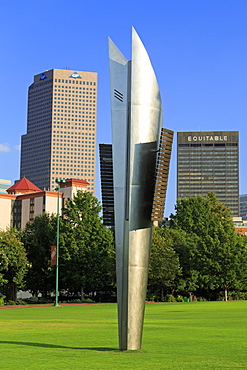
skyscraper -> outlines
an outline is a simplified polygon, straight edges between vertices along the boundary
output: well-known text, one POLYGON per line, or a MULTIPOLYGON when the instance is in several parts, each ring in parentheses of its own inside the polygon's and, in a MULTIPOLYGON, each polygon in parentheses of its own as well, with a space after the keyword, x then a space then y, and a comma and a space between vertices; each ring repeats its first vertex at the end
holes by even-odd
POLYGON ((209 191, 214 191, 219 200, 227 205, 231 210, 234 216, 239 216, 239 158, 238 135, 238 131, 222 131, 218 132, 178 132, 177 141, 177 198, 198 195, 206 196, 209 191))
POLYGON ((247 194, 243 194, 241 195, 240 196, 240 218, 241 216, 243 220, 247 220, 247 194))
POLYGON ((22 136, 21 151, 21 164, 20 177, 26 177, 41 189, 54 190, 56 186, 55 178, 74 178, 87 181, 89 185, 88 190, 94 193, 95 184, 96 152, 96 117, 97 107, 97 73, 69 70, 53 69, 34 76, 34 82, 29 86, 28 95, 27 133, 22 136))

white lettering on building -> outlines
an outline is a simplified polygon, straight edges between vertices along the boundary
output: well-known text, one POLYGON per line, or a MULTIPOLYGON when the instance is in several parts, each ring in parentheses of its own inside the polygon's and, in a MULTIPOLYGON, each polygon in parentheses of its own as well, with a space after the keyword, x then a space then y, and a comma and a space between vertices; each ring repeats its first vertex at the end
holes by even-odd
POLYGON ((188 136, 188 141, 195 141, 193 142, 200 141, 227 141, 227 136, 188 136))

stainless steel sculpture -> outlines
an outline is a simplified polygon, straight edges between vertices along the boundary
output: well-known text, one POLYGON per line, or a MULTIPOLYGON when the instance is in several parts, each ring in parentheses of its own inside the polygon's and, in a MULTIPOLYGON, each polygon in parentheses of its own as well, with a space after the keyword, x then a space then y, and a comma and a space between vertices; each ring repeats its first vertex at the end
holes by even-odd
POLYGON ((132 28, 132 61, 128 61, 109 38, 109 46, 111 94, 113 159, 114 204, 115 210, 115 226, 117 269, 118 308, 119 346, 121 350, 133 350, 141 348, 142 333, 146 295, 149 257, 152 234, 152 228, 151 215, 154 189, 155 167, 162 122, 162 108, 159 87, 148 55, 136 31, 132 28))
POLYGON ((155 175, 162 121, 162 107, 159 87, 148 55, 136 31, 132 28, 132 61, 128 61, 109 38, 110 79, 111 89, 112 130, 112 146, 114 195, 115 228, 117 271, 119 344, 120 350, 134 350, 141 349, 142 333, 148 274, 148 267, 152 233, 152 224, 151 217, 154 192, 155 175))

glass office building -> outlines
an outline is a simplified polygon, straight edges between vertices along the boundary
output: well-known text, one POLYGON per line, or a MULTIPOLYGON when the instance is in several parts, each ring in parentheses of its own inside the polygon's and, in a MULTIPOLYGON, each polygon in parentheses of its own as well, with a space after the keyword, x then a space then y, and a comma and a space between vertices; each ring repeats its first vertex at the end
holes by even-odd
POLYGON ((42 190, 54 190, 56 186, 55 179, 59 178, 66 179, 71 178, 88 181, 89 185, 88 190, 94 194, 95 188, 96 148, 96 123, 97 101, 97 73, 69 70, 53 69, 34 76, 34 82, 29 86, 28 97, 27 132, 22 136, 21 151, 21 164, 20 177, 26 177, 42 190))
POLYGON ((239 216, 239 138, 238 131, 219 131, 215 132, 178 132, 177 137, 177 198, 199 195, 206 196, 209 191, 214 191, 218 199, 230 208, 234 216, 239 216))
POLYGON ((241 216, 243 220, 247 220, 247 194, 243 194, 241 195, 240 196, 240 218, 241 216))

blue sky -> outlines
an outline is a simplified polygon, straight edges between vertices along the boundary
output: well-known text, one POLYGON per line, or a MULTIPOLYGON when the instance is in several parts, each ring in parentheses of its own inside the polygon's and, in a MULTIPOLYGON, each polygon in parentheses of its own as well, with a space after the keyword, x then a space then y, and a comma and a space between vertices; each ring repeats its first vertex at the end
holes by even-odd
MULTIPOLYGON (((177 131, 240 130, 240 193, 247 193, 247 177, 245 167, 245 161, 247 138, 247 0, 158 0, 148 1, 78 0, 65 1, 61 0, 27 0, 19 1, 10 0, 1 3, 0 83, 1 96, 0 105, 0 178, 14 180, 19 178, 20 146, 20 136, 26 132, 27 91, 35 74, 54 68, 63 68, 99 72, 98 109, 98 143, 111 143, 107 37, 110 36, 127 58, 131 60, 131 25, 136 28, 148 52, 159 82, 164 110, 164 127, 177 131)), ((176 195, 176 137, 173 149, 168 190, 167 194, 166 217, 173 211, 176 195)), ((100 182, 98 173, 96 197, 100 198, 100 182)))

